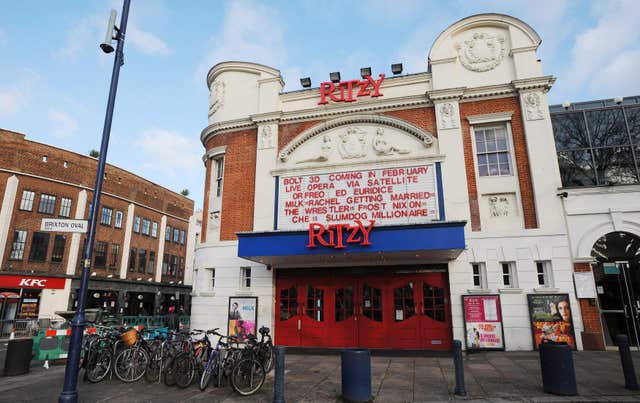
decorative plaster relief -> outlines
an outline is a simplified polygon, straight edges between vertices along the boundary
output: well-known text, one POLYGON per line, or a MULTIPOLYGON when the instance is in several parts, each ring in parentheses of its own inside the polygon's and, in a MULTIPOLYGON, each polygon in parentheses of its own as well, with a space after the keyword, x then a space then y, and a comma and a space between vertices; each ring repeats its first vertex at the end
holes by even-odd
POLYGON ((208 115, 210 117, 223 105, 225 96, 225 89, 226 85, 224 81, 215 81, 211 87, 210 104, 208 115))
POLYGON ((459 119, 456 107, 451 103, 447 103, 441 104, 439 109, 440 115, 440 129, 451 129, 459 127, 459 119))
POLYGON ((324 135, 322 140, 321 149, 317 157, 297 161, 298 164, 302 163, 313 162, 324 162, 328 161, 330 155, 333 148, 333 141, 329 135, 324 135))
POLYGON ((528 121, 535 120, 539 120, 544 118, 544 113, 541 107, 541 102, 540 95, 534 92, 530 92, 523 96, 525 104, 526 118, 528 121))
POLYGON ((377 155, 391 155, 395 153, 402 154, 407 154, 411 152, 410 149, 400 148, 392 144, 385 134, 384 129, 382 128, 377 128, 376 133, 373 139, 372 144, 373 148, 377 155))
POLYGON ((458 53, 459 58, 462 64, 466 69, 477 72, 483 72, 492 70, 500 64, 504 57, 505 53, 505 48, 504 44, 505 40, 504 35, 500 34, 492 34, 481 32, 475 32, 470 40, 456 43, 455 47, 458 53))
POLYGON ((491 217, 504 217, 508 216, 512 214, 513 206, 511 206, 508 195, 503 194, 501 195, 493 195, 488 198, 489 210, 491 217))
POLYGON ((258 149, 270 149, 275 147, 274 141, 275 137, 272 131, 271 126, 263 126, 260 130, 260 134, 258 137, 258 149))
POLYGON ((366 132, 356 127, 348 127, 345 132, 339 134, 340 140, 338 147, 339 152, 343 159, 351 159, 366 157, 366 152, 365 148, 366 144, 366 132))

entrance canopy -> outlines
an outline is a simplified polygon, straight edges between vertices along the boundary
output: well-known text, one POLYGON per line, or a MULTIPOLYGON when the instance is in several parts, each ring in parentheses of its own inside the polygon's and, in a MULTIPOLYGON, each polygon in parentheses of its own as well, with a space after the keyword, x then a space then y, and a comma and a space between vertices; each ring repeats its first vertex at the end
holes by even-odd
POLYGON ((347 243, 348 232, 344 234, 343 249, 332 246, 325 246, 315 241, 316 247, 309 247, 311 234, 307 231, 278 231, 238 233, 238 256, 259 263, 281 267, 357 266, 388 265, 434 262, 445 262, 456 258, 465 249, 464 227, 467 221, 452 221, 416 225, 382 226, 373 228, 368 235, 369 245, 362 245, 358 243, 347 243))

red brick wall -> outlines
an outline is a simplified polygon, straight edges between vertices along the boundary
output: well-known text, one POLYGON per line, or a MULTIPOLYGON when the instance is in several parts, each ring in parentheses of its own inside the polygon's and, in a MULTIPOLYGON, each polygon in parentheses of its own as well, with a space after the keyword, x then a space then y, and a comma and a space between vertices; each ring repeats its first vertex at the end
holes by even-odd
MULTIPOLYGON (((208 141, 206 145, 207 150, 224 145, 228 146, 225 152, 221 216, 221 227, 220 240, 236 240, 236 232, 252 231, 253 225, 255 181, 257 129, 248 129, 227 133, 222 133, 215 136, 208 141)), ((209 192, 208 181, 205 190, 205 195, 209 192)), ((206 226, 202 226, 204 234, 206 226)), ((205 216, 202 221, 207 221, 205 216)), ((205 214, 209 213, 205 209, 205 214)))
MULTIPOLYGON (((579 299, 582 315, 584 326, 585 332, 602 333, 600 318, 600 314, 597 306, 591 305, 589 299, 579 299)), ((574 272, 590 272, 591 268, 589 263, 574 263, 574 272)))
POLYGON ((383 113, 383 115, 397 118, 403 120, 428 132, 437 138, 437 133, 435 119, 435 108, 430 107, 428 108, 420 108, 392 111, 383 113))
POLYGON ((324 120, 316 120, 312 121, 308 121, 292 123, 284 124, 280 125, 278 131, 278 140, 279 152, 292 140, 298 135, 304 131, 320 123, 324 122, 324 120))
POLYGON ((465 164, 467 171, 467 181, 471 214, 471 225, 472 231, 479 231, 481 228, 475 168, 470 127, 466 117, 470 115, 475 115, 502 112, 513 112, 511 124, 516 166, 518 171, 518 175, 524 219, 525 228, 537 228, 536 210, 525 138, 520 107, 517 97, 511 97, 497 99, 460 103, 460 115, 462 127, 465 164))

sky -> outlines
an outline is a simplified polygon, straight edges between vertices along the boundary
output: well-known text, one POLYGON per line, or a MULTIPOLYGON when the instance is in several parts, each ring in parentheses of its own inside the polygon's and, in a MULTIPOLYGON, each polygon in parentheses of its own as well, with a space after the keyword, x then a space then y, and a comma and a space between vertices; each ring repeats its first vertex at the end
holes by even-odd
MULTIPOLYGON (((458 20, 477 13, 495 12, 512 15, 531 25, 543 39, 538 52, 545 73, 558 77, 548 96, 551 104, 640 94, 640 29, 640 1, 535 0, 437 1, 420 0, 366 1, 311 0, 289 1, 132 0, 125 49, 125 63, 121 71, 107 161, 177 192, 188 188, 197 208, 202 206, 204 183, 203 148, 198 136, 207 125, 208 91, 204 77, 211 66, 225 60, 250 61, 268 65, 282 71, 286 92, 300 89, 299 78, 310 76, 314 87, 327 80, 330 71, 340 71, 343 78, 359 77, 359 68, 371 66, 373 74, 390 74, 391 63, 404 63, 404 73, 426 72, 428 51, 439 33, 458 20)), ((92 149, 99 149, 114 56, 105 54, 97 47, 104 37, 111 7, 118 11, 118 23, 123 1, 72 0, 45 2, 30 0, 3 4, 0 19, 0 128, 21 132, 28 139, 86 154, 92 149)))

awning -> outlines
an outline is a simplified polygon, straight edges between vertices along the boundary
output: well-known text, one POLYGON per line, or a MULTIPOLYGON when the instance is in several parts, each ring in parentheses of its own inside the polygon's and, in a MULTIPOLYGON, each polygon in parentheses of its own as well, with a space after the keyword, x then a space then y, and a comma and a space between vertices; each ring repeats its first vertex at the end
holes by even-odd
POLYGON ((238 256, 255 262, 278 267, 364 266, 373 265, 419 264, 445 262, 456 258, 465 249, 464 227, 467 221, 450 221, 425 224, 375 227, 369 234, 370 245, 347 243, 340 249, 318 245, 315 249, 307 247, 309 240, 309 231, 275 231, 238 233, 238 256))

